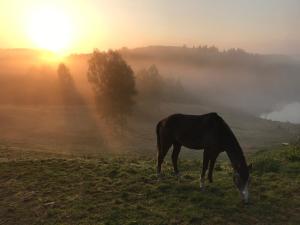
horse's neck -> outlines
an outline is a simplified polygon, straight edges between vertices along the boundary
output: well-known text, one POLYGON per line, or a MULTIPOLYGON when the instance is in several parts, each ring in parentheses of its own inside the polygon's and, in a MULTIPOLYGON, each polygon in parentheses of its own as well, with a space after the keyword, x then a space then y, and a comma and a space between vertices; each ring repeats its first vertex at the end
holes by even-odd
POLYGON ((236 145, 229 147, 227 151, 226 149, 226 152, 231 162, 233 168, 236 170, 239 168, 246 166, 246 163, 242 150, 239 145, 236 145))

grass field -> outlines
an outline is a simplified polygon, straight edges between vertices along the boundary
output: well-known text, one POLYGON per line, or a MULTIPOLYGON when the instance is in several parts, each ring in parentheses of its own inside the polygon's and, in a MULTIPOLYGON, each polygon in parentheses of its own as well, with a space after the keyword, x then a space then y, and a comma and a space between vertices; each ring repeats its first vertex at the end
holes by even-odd
POLYGON ((246 206, 242 204, 237 191, 233 186, 231 170, 227 159, 220 159, 216 165, 214 183, 208 185, 205 191, 199 191, 199 173, 201 162, 199 152, 199 160, 190 160, 182 159, 179 164, 182 174, 179 180, 173 176, 170 161, 165 162, 163 179, 158 182, 155 172, 155 158, 145 156, 130 156, 120 155, 85 158, 66 155, 51 154, 9 149, 5 146, 0 147, 0 224, 105 224, 250 224, 300 224, 300 149, 291 147, 261 151, 251 154, 247 159, 255 164, 252 176, 250 204, 246 206))
POLYGON ((122 134, 118 135, 100 119, 93 107, 89 106, 22 106, 0 105, 0 121, 1 125, 0 134, 0 142, 16 148, 32 150, 43 152, 52 152, 68 154, 94 154, 110 152, 120 153, 120 152, 145 154, 154 153, 156 144, 155 127, 159 120, 173 113, 203 114, 214 111, 219 113, 231 127, 238 138, 241 145, 245 151, 251 151, 281 145, 282 142, 289 142, 300 134, 300 126, 287 123, 283 123, 265 120, 241 112, 233 111, 220 107, 197 104, 169 103, 163 103, 159 106, 149 106, 139 105, 133 115, 128 119, 128 126, 122 134))
POLYGON ((300 181, 299 177, 300 167, 300 150, 292 147, 278 147, 283 142, 291 142, 300 132, 300 126, 264 120, 247 114, 210 106, 194 104, 170 103, 161 105, 153 113, 153 107, 139 106, 128 122, 127 129, 118 134, 103 122, 91 106, 18 106, 0 105, 0 225, 21 224, 152 224, 279 224, 300 224, 300 181), (242 205, 238 192, 232 183, 232 172, 225 154, 220 155, 215 170, 215 182, 208 185, 205 191, 200 191, 199 180, 202 152, 182 149, 179 166, 183 174, 179 180, 172 175, 172 168, 169 158, 164 165, 164 176, 159 183, 155 173, 156 144, 155 127, 158 120, 174 112, 201 114, 215 110, 226 120, 238 138, 248 158, 254 165, 251 187, 250 205, 242 205))

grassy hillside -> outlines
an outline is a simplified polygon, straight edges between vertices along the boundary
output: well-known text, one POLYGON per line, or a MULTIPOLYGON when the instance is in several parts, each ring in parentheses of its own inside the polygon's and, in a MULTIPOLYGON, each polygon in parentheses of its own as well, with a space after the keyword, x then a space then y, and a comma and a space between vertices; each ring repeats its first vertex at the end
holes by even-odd
MULTIPOLYGON (((300 132, 300 126, 287 123, 274 122, 258 118, 241 112, 231 111, 221 107, 202 104, 164 103, 158 106, 139 106, 128 122, 128 128, 123 132, 118 134, 102 120, 98 116, 94 107, 88 106, 15 106, 0 105, 0 121, 1 125, 0 134, 0 143, 4 143, 15 148, 25 149, 46 152, 50 152, 85 155, 95 155, 109 152, 126 153, 144 153, 151 156, 156 153, 156 145, 155 126, 159 120, 173 113, 203 114, 214 111, 219 113, 228 123, 238 138, 242 147, 246 151, 256 150, 261 148, 277 146, 284 142, 289 142, 297 136, 300 132)), ((186 152, 191 155, 191 150, 186 152)))
POLYGON ((254 170, 252 174, 251 193, 251 201, 249 205, 242 205, 237 191, 233 186, 230 167, 227 160, 219 160, 215 172, 215 180, 213 184, 209 184, 204 192, 200 191, 198 182, 199 174, 200 160, 181 160, 179 165, 182 172, 180 181, 173 177, 170 162, 164 163, 164 178, 158 183, 155 173, 155 162, 152 157, 140 156, 110 156, 94 158, 75 158, 59 155, 12 150, 2 146, 0 150, 0 224, 145 224, 272 224, 300 224, 300 149, 291 148, 277 149, 270 151, 260 151, 251 155, 249 161, 254 162, 254 170))

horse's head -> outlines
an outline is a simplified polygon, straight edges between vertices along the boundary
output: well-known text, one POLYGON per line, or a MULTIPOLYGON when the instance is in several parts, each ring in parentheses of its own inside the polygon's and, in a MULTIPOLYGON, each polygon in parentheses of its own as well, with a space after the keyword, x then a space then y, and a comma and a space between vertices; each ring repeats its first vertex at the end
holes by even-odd
POLYGON ((248 167, 246 164, 244 168, 240 167, 234 169, 233 179, 234 183, 238 189, 240 193, 240 194, 243 199, 245 203, 248 203, 249 197, 249 190, 248 190, 250 182, 250 176, 249 171, 251 170, 252 166, 252 164, 251 163, 248 167))

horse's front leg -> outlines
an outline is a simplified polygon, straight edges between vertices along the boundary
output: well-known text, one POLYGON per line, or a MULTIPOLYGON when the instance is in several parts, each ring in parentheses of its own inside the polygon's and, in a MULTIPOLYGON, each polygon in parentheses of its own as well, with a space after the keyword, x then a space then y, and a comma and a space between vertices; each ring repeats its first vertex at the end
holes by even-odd
POLYGON ((172 160, 174 171, 175 175, 178 176, 179 176, 179 172, 177 163, 178 161, 178 157, 181 149, 181 145, 177 144, 173 144, 172 160))
POLYGON ((215 154, 211 156, 210 159, 209 168, 208 175, 208 179, 210 183, 213 182, 213 171, 217 156, 219 155, 217 154, 215 154))
POLYGON ((203 162, 202 171, 200 179, 200 187, 203 191, 205 187, 205 176, 208 166, 209 160, 209 156, 207 150, 204 150, 203 155, 203 162))

